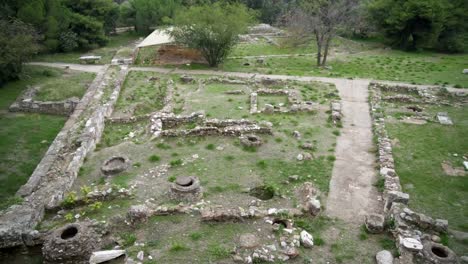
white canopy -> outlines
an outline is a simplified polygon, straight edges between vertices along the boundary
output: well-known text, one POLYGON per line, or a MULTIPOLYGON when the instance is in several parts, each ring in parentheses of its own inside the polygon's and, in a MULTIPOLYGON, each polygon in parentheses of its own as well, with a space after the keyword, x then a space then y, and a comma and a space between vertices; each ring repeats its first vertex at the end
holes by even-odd
POLYGON ((168 27, 170 28, 162 29, 157 29, 155 30, 149 35, 139 44, 136 46, 139 48, 143 47, 150 46, 165 44, 174 42, 173 38, 171 37, 169 33, 172 29, 172 27, 168 27))

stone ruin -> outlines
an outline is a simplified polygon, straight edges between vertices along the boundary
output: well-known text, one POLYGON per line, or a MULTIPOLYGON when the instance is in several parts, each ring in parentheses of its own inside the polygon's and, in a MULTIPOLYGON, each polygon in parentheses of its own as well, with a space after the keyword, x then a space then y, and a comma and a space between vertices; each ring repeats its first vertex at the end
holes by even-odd
MULTIPOLYGON (((385 126, 385 120, 379 109, 381 108, 382 94, 382 90, 401 91, 402 87, 371 83, 369 87, 371 94, 370 100, 371 114, 373 121, 374 133, 377 137, 378 143, 378 162, 380 166, 380 176, 384 178, 384 191, 383 195, 384 201, 384 215, 372 214, 366 218, 366 226, 369 231, 373 233, 383 232, 386 222, 392 221, 393 225, 391 231, 396 241, 396 245, 400 254, 399 259, 400 263, 432 263, 436 264, 451 263, 459 263, 455 253, 447 247, 440 244, 441 240, 440 235, 448 231, 448 221, 443 219, 434 219, 421 213, 417 213, 408 208, 409 195, 402 192, 402 189, 399 178, 395 170, 391 141, 388 136, 385 126)), ((418 88, 411 87, 405 92, 421 92, 418 88)), ((376 256, 378 257, 387 253, 383 251, 376 256)))
POLYGON ((101 171, 106 175, 112 175, 117 174, 126 170, 130 165, 130 161, 127 157, 123 156, 113 156, 105 161, 101 167, 101 171))
POLYGON ((91 84, 62 129, 58 134, 26 183, 18 190, 17 195, 25 198, 21 204, 14 205, 3 211, 0 217, 0 248, 6 248, 30 244, 27 236, 34 233, 36 225, 43 219, 46 209, 55 208, 60 205, 66 194, 71 188, 88 153, 94 150, 101 137, 105 125, 104 121, 112 113, 114 105, 119 95, 121 86, 128 72, 128 68, 115 66, 114 67, 104 66, 91 84), (104 93, 108 88, 111 93, 104 93))
MULTIPOLYGON (((316 106, 312 101, 301 101, 300 96, 296 90, 276 89, 260 88, 250 94, 250 113, 252 114, 263 113, 267 114, 280 113, 308 112, 314 111, 316 106), (282 104, 275 106, 268 104, 266 104, 264 109, 258 110, 258 96, 262 95, 270 95, 287 96, 289 107, 286 107, 282 104)), ((271 81, 276 84, 276 79, 271 81)), ((264 82, 269 79, 263 79, 262 82, 264 82)))
POLYGON ((342 117, 342 107, 340 102, 336 101, 332 101, 331 104, 331 116, 332 120, 336 125, 336 123, 341 121, 342 117))
POLYGON ((81 264, 89 263, 89 258, 93 252, 100 248, 101 244, 101 240, 99 236, 90 225, 90 223, 82 222, 78 222, 76 223, 68 224, 54 231, 49 235, 45 239, 42 249, 44 259, 44 263, 81 264))
POLYGON ((169 197, 174 200, 179 201, 193 202, 200 200, 203 194, 198 177, 192 176, 186 177, 177 177, 175 181, 170 185, 169 197))
MULTIPOLYGON (((467 93, 458 91, 451 91, 444 87, 430 86, 425 87, 413 85, 401 85, 381 83, 372 82, 370 85, 382 92, 391 92, 398 93, 397 95, 393 95, 381 96, 382 101, 398 102, 426 104, 443 105, 450 106, 455 104, 446 98, 447 97, 460 98, 465 101, 461 104, 466 103, 467 93)), ((456 106, 459 103, 455 103, 456 106)))
POLYGON ((444 112, 440 112, 438 113, 437 113, 436 117, 439 123, 445 125, 453 125, 453 123, 451 119, 448 115, 448 113, 444 112))
POLYGON ((262 145, 263 143, 262 139, 259 137, 253 134, 246 134, 248 135, 243 135, 239 137, 241 145, 249 147, 257 147, 262 145))
POLYGON ((34 99, 34 98, 41 87, 29 87, 23 92, 9 108, 9 112, 27 112, 48 114, 61 115, 71 115, 78 104, 80 99, 76 97, 72 97, 65 100, 59 101, 39 101, 34 99))
POLYGON ((163 113, 156 113, 151 118, 151 126, 150 126, 153 137, 161 137, 165 136, 169 137, 190 136, 212 136, 216 135, 227 136, 239 136, 245 133, 271 134, 271 124, 264 122, 258 123, 244 119, 237 120, 233 119, 220 120, 218 119, 206 119, 203 113, 197 112, 188 115, 179 115, 163 113), (176 129, 182 124, 197 123, 196 127, 191 129, 176 129))

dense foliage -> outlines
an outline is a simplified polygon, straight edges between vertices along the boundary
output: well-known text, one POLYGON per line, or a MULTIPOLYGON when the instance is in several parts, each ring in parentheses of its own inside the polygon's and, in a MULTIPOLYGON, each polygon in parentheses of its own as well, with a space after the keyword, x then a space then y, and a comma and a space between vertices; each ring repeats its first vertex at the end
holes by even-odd
POLYGON ((467 31, 466 21, 468 21, 468 2, 463 0, 427 0, 423 1, 417 0, 375 0, 369 6, 369 11, 372 21, 394 46, 407 50, 415 50, 423 48, 437 48, 441 50, 454 52, 463 50, 466 39, 467 31))
POLYGON ((36 52, 37 48, 36 41, 36 36, 33 28, 30 26, 19 20, 12 20, 0 19, 0 27, 2 31, 0 35, 0 88, 6 81, 18 78, 22 68, 22 62, 36 52))
POLYGON ((175 12, 175 10, 181 7, 180 1, 176 0, 161 0, 157 1, 151 0, 132 0, 123 3, 120 8, 121 16, 122 21, 128 25, 133 25, 138 32, 146 34, 150 33, 152 28, 161 24, 168 23, 175 12))
POLYGON ((114 31, 118 17, 118 5, 111 0, 26 0, 22 1, 8 0, 1 7, 0 14, 5 18, 15 18, 32 25, 40 37, 40 43, 42 50, 49 51, 68 51, 76 48, 87 49, 106 44, 106 38, 105 34, 114 31))
POLYGON ((176 27, 172 32, 173 37, 179 42, 191 48, 199 49, 211 67, 216 66, 224 60, 238 40, 238 35, 245 32, 248 26, 254 20, 254 14, 244 5, 240 4, 214 3, 216 4, 195 6, 182 9, 177 12, 174 20, 176 27))

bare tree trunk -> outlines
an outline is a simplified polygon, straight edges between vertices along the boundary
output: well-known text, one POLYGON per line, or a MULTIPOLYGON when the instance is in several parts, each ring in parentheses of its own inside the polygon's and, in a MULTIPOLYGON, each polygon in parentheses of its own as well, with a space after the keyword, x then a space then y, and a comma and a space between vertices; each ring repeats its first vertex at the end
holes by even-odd
POLYGON ((328 36, 328 37, 325 44, 324 51, 323 59, 321 65, 324 66, 325 66, 327 59, 329 47, 330 42, 332 37, 330 36, 328 36))
POLYGON ((317 66, 320 66, 321 64, 321 60, 322 54, 321 56, 322 44, 321 39, 318 32, 315 32, 316 37, 317 49, 317 66))

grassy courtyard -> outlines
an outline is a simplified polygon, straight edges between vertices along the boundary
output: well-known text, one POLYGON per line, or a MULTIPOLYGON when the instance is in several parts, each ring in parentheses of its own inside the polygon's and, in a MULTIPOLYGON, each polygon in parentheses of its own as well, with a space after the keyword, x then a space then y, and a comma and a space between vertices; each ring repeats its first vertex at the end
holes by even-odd
MULTIPOLYGON (((398 103, 386 103, 387 123, 388 132, 394 143, 394 153, 396 169, 400 177, 404 192, 410 193, 410 208, 436 218, 448 219, 450 229, 468 232, 468 205, 465 198, 468 194, 468 181, 463 164, 467 157, 468 145, 465 139, 468 128, 468 117, 466 105, 459 105, 455 99, 452 106, 423 105, 424 114, 433 119, 438 112, 446 112, 454 122, 453 126, 442 125, 434 121, 423 124, 411 124, 404 122, 407 118, 411 118, 415 115, 405 108, 410 104, 398 103), (462 175, 451 175, 443 169, 443 164, 447 164, 451 167, 458 170, 462 175)), ((466 254, 466 243, 450 239, 447 243, 459 254, 466 254)))

